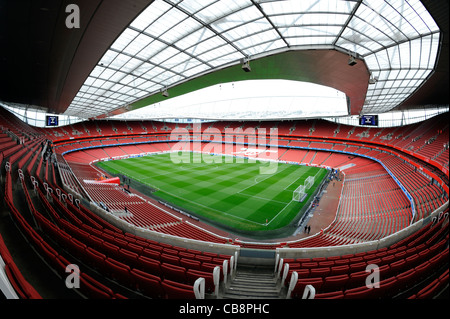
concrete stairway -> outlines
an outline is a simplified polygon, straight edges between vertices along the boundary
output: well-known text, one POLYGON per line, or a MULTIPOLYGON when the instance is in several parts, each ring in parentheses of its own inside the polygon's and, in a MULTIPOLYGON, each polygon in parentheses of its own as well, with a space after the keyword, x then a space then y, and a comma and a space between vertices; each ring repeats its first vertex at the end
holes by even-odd
POLYGON ((239 299, 276 299, 283 298, 280 287, 277 283, 277 279, 273 267, 260 266, 254 265, 239 265, 238 263, 235 276, 224 290, 222 298, 239 299))

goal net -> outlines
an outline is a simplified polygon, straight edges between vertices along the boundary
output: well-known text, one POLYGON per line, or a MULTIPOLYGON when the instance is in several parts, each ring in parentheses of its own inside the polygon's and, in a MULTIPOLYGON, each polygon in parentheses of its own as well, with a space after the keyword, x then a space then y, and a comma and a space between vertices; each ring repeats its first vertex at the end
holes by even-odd
POLYGON ((306 193, 305 189, 305 185, 300 185, 295 191, 294 189, 293 196, 292 200, 295 201, 302 202, 305 198, 307 194, 306 193))
POLYGON ((307 195, 306 191, 310 189, 313 185, 315 180, 315 176, 310 176, 305 180, 304 185, 300 185, 293 193, 293 197, 292 200, 295 201, 301 202, 305 199, 307 195))
POLYGON ((306 189, 307 190, 308 190, 313 186, 315 179, 315 177, 313 176, 309 176, 305 181, 304 185, 306 189))

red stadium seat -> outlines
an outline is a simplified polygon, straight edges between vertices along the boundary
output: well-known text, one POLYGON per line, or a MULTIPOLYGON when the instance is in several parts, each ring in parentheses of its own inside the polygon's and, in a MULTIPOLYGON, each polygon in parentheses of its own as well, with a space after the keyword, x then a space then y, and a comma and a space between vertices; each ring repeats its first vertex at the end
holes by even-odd
POLYGON ((383 298, 385 299, 390 298, 396 295, 398 290, 401 283, 396 277, 391 277, 380 281, 378 284, 379 286, 378 288, 374 288, 373 295, 373 297, 379 298, 383 298))
POLYGON ((342 291, 346 289, 346 285, 349 279, 349 275, 345 274, 344 275, 330 276, 324 278, 324 281, 322 286, 321 289, 322 292, 327 292, 340 290, 342 291))
POLYGON ((369 288, 364 285, 364 286, 348 289, 344 292, 344 299, 368 299, 373 298, 373 293, 376 288, 369 288))
POLYGON ((331 267, 330 271, 330 275, 334 276, 335 275, 348 274, 350 272, 350 268, 349 265, 341 265, 339 266, 335 266, 331 267))
POLYGON ((148 248, 144 248, 141 254, 143 256, 157 260, 160 260, 160 257, 161 253, 159 251, 148 248))
POLYGON ((350 272, 358 272, 366 269, 367 265, 365 262, 359 262, 357 263, 352 263, 349 265, 350 269, 350 272))
POLYGON ((180 283, 165 279, 161 283, 164 291, 164 295, 165 299, 195 299, 195 294, 192 286, 185 284, 180 283))
POLYGON ((119 260, 121 257, 119 251, 119 247, 106 241, 104 241, 103 244, 103 249, 102 249, 105 253, 106 256, 112 258, 119 260))
POLYGON ((331 270, 327 267, 322 267, 324 268, 314 268, 310 269, 310 276, 313 277, 325 277, 329 275, 331 270))
POLYGON ((157 299, 164 297, 164 292, 162 287, 160 278, 158 276, 152 275, 138 269, 131 270, 131 275, 134 276, 134 281, 135 279, 137 289, 147 296, 157 299))
POLYGON ((193 285, 198 278, 204 278, 205 280, 205 289, 207 293, 214 293, 215 289, 214 279, 213 277, 213 273, 206 272, 192 269, 188 269, 186 273, 187 281, 188 284, 193 285))
POLYGON ((75 238, 70 238, 70 242, 71 248, 70 246, 71 253, 73 253, 76 257, 81 258, 83 258, 85 254, 85 250, 87 247, 86 245, 75 238))
POLYGON ((161 269, 164 280, 168 279, 169 280, 178 282, 182 283, 186 283, 187 282, 186 273, 186 269, 183 267, 166 263, 162 263, 161 265, 161 269))
POLYGON ((85 273, 80 273, 80 290, 88 297, 92 299, 111 299, 114 297, 114 293, 112 290, 85 273))
POLYGON ((105 255, 90 247, 87 247, 85 251, 86 253, 86 259, 88 264, 92 267, 100 271, 104 271, 105 269, 105 263, 106 255, 105 255))
POLYGON ((180 258, 177 256, 171 255, 166 253, 162 253, 160 256, 160 259, 162 263, 169 263, 175 265, 180 265, 180 258))
POLYGON ((134 287, 135 284, 133 278, 130 273, 131 269, 129 266, 111 258, 107 258, 105 261, 105 264, 111 277, 119 282, 124 285, 130 287, 134 287))
POLYGON ((316 293, 315 298, 316 299, 343 299, 344 297, 344 292, 342 291, 331 291, 333 292, 316 293))
POLYGON ((194 260, 186 258, 181 258, 180 261, 180 266, 187 268, 185 269, 201 270, 201 262, 197 260, 194 260))
POLYGON ((124 249, 120 249, 119 252, 121 256, 121 259, 123 262, 131 267, 135 267, 138 263, 138 260, 139 256, 137 253, 124 249))
POLYGON ((298 279, 297 283, 291 294, 291 298, 295 299, 296 298, 302 298, 304 291, 304 290, 307 285, 311 285, 317 290, 315 291, 320 291, 321 288, 323 284, 323 278, 304 278, 302 279, 298 279))
POLYGON ((137 269, 138 268, 143 271, 156 276, 161 277, 162 274, 161 265, 160 261, 149 258, 145 256, 140 256, 138 259, 137 269))
POLYGON ((352 288, 359 287, 365 285, 366 279, 369 274, 365 271, 357 271, 359 272, 354 272, 350 273, 349 279, 347 283, 347 288, 352 288))
POLYGON ((390 264, 390 269, 391 273, 395 274, 400 273, 406 270, 406 261, 402 259, 390 264))

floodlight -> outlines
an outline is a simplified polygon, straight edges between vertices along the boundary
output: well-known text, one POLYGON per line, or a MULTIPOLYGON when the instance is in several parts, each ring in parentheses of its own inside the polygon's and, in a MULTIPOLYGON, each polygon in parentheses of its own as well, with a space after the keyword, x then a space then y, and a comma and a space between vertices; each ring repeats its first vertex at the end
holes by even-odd
POLYGON ((348 61, 348 65, 353 66, 357 64, 356 60, 354 56, 350 56, 348 61))
POLYGON ((378 77, 376 76, 371 75, 369 79, 369 84, 374 84, 378 81, 378 77))
POLYGON ((251 68, 249 62, 250 61, 247 61, 243 63, 242 68, 245 72, 251 72, 251 68))

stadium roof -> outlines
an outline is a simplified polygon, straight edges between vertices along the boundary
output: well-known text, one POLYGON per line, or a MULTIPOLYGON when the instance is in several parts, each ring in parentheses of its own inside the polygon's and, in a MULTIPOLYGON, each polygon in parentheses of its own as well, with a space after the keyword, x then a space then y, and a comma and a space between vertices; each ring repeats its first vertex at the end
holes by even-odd
POLYGON ((163 100, 161 91, 168 88, 172 97, 215 84, 251 79, 282 79, 304 81, 330 86, 345 93, 350 101, 350 114, 385 112, 394 108, 428 104, 448 104, 448 1, 389 0, 330 1, 322 0, 283 1, 265 0, 154 0, 125 0, 29 1, 2 1, 0 8, 1 69, 0 100, 16 103, 52 112, 88 118, 117 114, 163 100), (81 25, 79 29, 68 29, 65 24, 67 16, 65 9, 69 3, 79 4, 81 25), (241 63, 249 59, 252 72, 242 72, 241 63), (355 57, 357 64, 351 67, 347 63, 350 56, 355 57), (369 84, 371 77, 375 83, 369 84))

